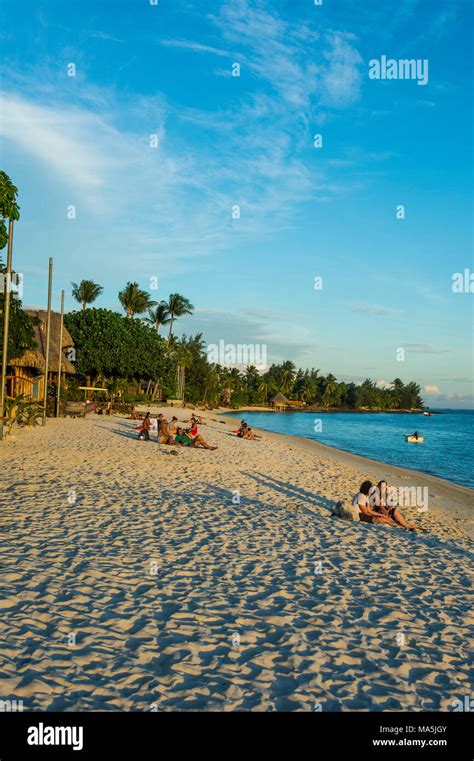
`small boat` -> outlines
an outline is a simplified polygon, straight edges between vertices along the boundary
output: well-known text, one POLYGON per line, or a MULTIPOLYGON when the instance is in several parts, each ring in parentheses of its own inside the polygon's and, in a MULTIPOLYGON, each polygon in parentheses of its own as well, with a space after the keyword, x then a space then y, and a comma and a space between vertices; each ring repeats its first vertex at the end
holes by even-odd
POLYGON ((407 442, 412 443, 423 443, 424 441, 424 437, 422 436, 415 437, 413 434, 408 434, 410 435, 405 435, 405 438, 407 442))
POLYGON ((433 413, 429 412, 423 412, 423 415, 426 416, 432 416, 433 413))

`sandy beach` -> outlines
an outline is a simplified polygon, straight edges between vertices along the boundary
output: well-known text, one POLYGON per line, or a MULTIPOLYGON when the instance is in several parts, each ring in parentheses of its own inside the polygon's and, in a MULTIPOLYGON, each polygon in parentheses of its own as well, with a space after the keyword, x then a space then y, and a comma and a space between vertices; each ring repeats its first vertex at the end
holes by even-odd
MULTIPOLYGON (((216 451, 180 449, 174 458, 170 448, 136 440, 135 423, 122 417, 48 420, 46 428, 18 431, 0 446, 2 552, 1 647, 0 696, 23 700, 24 710, 132 710, 425 711, 452 710, 452 702, 472 693, 469 681, 470 645, 471 491, 434 478, 387 466, 296 438, 263 432, 261 441, 243 441, 229 434, 237 422, 209 413, 201 431, 207 441, 218 446, 216 451), (403 511, 428 531, 423 534, 331 518, 330 507, 338 498, 350 499, 363 479, 386 477, 393 483, 429 485, 430 505, 428 512, 403 511)), ((189 411, 163 409, 165 416, 188 417, 189 411)))

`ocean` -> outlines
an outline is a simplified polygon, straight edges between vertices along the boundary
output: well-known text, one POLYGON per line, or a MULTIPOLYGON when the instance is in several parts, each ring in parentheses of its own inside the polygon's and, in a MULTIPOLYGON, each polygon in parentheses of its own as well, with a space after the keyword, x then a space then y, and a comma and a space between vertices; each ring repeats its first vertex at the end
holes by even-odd
POLYGON ((427 473, 474 489, 474 451, 473 436, 474 410, 444 410, 430 417, 412 414, 368 413, 251 412, 229 413, 231 417, 246 420, 250 426, 284 434, 290 434, 318 441, 326 445, 383 462, 427 473), (424 438, 424 444, 406 443, 404 433, 413 433, 416 429, 424 438))

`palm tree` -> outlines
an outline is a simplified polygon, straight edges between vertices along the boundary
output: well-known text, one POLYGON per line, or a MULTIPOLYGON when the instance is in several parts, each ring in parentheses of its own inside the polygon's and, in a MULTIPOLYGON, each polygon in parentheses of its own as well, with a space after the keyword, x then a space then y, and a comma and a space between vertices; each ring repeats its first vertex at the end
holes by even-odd
POLYGON ((329 408, 335 399, 337 390, 337 380, 333 374, 329 373, 325 380, 325 385, 323 397, 323 402, 326 407, 329 408))
POLYGON ((281 367, 280 376, 281 386, 281 390, 283 394, 291 394, 293 388, 295 373, 296 368, 293 362, 289 361, 285 361, 281 367))
POLYGON ((167 325, 170 321, 169 313, 167 304, 165 301, 161 301, 156 307, 155 309, 149 311, 149 317, 145 318, 145 321, 156 328, 158 334, 161 325, 167 325))
POLYGON ((75 300, 81 304, 84 311, 89 303, 90 304, 95 301, 98 296, 102 293, 103 287, 95 283, 91 280, 83 280, 78 284, 71 281, 72 289, 72 294, 75 300))
POLYGON ((134 282, 127 282, 125 287, 118 295, 119 300, 126 312, 128 317, 133 319, 136 314, 141 314, 148 310, 156 304, 156 302, 152 300, 148 293, 140 288, 138 283, 134 282))
POLYGON ((264 402, 267 403, 269 395, 277 390, 275 382, 270 378, 263 376, 258 387, 258 391, 262 396, 264 402))
POLYGON ((191 367, 193 363, 193 356, 191 347, 188 344, 184 338, 178 346, 176 355, 177 365, 176 371, 177 393, 177 398, 184 400, 185 380, 185 373, 186 369, 191 367))
POLYGON ((172 334, 174 320, 179 317, 192 314, 194 307, 187 298, 179 294, 170 294, 167 305, 167 309, 169 313, 170 320, 169 321, 170 327, 169 329, 168 340, 171 338, 172 334))

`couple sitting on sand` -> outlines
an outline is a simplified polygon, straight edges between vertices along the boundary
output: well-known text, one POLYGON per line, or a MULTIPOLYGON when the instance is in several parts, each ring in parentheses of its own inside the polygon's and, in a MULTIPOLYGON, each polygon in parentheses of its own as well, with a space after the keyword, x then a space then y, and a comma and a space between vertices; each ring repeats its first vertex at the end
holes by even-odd
POLYGON ((389 490, 387 482, 383 480, 375 484, 368 480, 362 483, 357 494, 353 497, 351 505, 345 505, 343 501, 337 502, 332 508, 333 515, 349 521, 361 521, 372 524, 383 524, 393 526, 400 526, 408 531, 424 530, 413 524, 409 524, 402 515, 393 497, 393 489, 389 490))
POLYGON ((243 419, 241 422, 240 428, 235 432, 237 435, 239 437, 251 440, 256 440, 262 438, 252 431, 252 430, 243 419))
POLYGON ((195 447, 202 447, 206 449, 213 450, 218 448, 208 445, 198 431, 197 421, 192 418, 192 427, 186 430, 179 426, 178 418, 174 416, 169 424, 162 414, 159 414, 156 420, 151 418, 148 411, 140 427, 139 439, 150 440, 150 431, 153 430, 157 431, 157 440, 159 444, 195 447))
POLYGON ((368 480, 362 483, 358 493, 353 497, 352 506, 359 510, 359 520, 373 524, 387 524, 393 526, 400 526, 409 531, 421 530, 414 524, 409 524, 402 515, 398 507, 391 504, 392 500, 388 497, 388 486, 386 481, 382 480, 376 485, 368 480))

